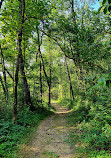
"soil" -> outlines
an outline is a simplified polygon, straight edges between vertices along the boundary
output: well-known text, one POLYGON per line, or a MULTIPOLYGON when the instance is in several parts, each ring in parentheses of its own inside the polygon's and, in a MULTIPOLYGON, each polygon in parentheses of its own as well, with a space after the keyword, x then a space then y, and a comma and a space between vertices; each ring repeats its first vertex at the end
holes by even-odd
POLYGON ((65 107, 61 107, 55 104, 56 112, 54 115, 42 121, 40 125, 37 128, 36 132, 33 137, 31 142, 29 145, 25 146, 23 153, 23 158, 74 158, 74 151, 68 143, 67 141, 68 137, 68 131, 70 130, 68 126, 67 127, 66 118, 67 114, 71 112, 66 108, 65 107))

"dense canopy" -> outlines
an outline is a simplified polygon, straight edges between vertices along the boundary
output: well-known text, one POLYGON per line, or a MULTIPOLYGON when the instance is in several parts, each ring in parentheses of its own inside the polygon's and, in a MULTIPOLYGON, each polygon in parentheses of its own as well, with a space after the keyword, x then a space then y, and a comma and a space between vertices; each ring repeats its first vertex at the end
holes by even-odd
MULTIPOLYGON (((111 42, 110 25, 111 27, 110 19, 111 21, 110 13, 111 5, 110 0, 103 0, 100 4, 100 8, 96 9, 94 4, 98 1, 61 0, 0 0, 0 59, 1 57, 0 66, 0 108, 1 128, 6 127, 4 124, 8 121, 21 126, 21 117, 29 112, 34 113, 44 113, 44 109, 48 111, 55 108, 50 104, 57 102, 68 107, 74 111, 74 116, 77 109, 82 112, 81 118, 79 119, 78 123, 83 123, 81 128, 85 129, 86 123, 89 129, 90 133, 91 129, 95 128, 94 135, 91 133, 88 135, 93 139, 86 138, 84 139, 89 141, 89 146, 94 146, 98 150, 109 150, 111 146, 111 92, 111 42)), ((5 138, 1 140, 1 143, 7 142, 5 138)), ((4 156, 6 154, 1 150, 4 156)), ((4 144, 3 149, 5 149, 4 144)))

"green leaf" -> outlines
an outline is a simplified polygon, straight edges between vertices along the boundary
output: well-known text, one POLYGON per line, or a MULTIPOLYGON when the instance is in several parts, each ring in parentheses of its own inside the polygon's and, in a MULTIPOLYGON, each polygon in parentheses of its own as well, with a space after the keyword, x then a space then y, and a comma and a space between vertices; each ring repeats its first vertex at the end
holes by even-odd
POLYGON ((98 79, 98 85, 100 85, 104 87, 106 84, 106 80, 103 76, 102 78, 98 79))

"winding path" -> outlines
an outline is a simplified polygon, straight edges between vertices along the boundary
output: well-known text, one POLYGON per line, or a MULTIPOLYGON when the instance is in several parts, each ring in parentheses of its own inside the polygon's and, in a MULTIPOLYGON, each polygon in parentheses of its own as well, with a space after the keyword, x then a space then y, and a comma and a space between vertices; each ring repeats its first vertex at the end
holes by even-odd
POLYGON ((70 112, 67 108, 63 107, 61 107, 55 104, 54 106, 56 107, 56 113, 52 116, 51 116, 45 120, 40 123, 42 124, 39 125, 30 145, 27 145, 27 147, 25 147, 24 156, 22 157, 27 158, 64 158, 74 158, 73 154, 74 152, 66 141, 68 137, 68 127, 66 123, 66 114, 70 112))

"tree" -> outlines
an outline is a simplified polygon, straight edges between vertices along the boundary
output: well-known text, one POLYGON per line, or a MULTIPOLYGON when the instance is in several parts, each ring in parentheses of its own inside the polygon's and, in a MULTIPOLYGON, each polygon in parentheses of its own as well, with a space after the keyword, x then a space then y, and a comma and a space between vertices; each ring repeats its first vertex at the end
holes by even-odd
MULTIPOLYGON (((108 13, 108 11, 111 12, 111 1, 109 0, 104 0, 101 2, 101 6, 98 11, 103 10, 104 14, 108 13)), ((98 1, 99 1, 100 0, 98 0, 98 1)))

